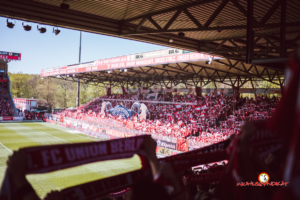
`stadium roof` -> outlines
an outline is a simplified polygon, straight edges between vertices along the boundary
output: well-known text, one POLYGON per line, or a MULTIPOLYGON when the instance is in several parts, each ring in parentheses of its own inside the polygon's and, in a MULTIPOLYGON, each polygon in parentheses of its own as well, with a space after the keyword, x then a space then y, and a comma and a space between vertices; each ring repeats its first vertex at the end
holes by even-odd
POLYGON ((300 40, 300 0, 257 0, 253 1, 241 0, 193 0, 171 1, 156 0, 146 1, 103 1, 95 0, 91 1, 79 0, 10 0, 8 1, 0 1, 0 16, 13 18, 56 26, 141 41, 175 48, 217 55, 226 58, 244 62, 269 66, 279 66, 283 68, 287 53, 294 51, 296 41, 300 40), (71 7, 67 10, 62 10, 59 5, 64 2, 71 7), (169 39, 174 41, 170 44, 169 39))
POLYGON ((182 83, 187 86, 195 86, 199 84, 202 79, 203 86, 211 82, 216 83, 222 83, 231 86, 241 86, 250 80, 253 86, 253 81, 262 80, 268 81, 278 85, 282 85, 284 74, 282 70, 275 67, 273 68, 250 64, 245 63, 211 55, 176 49, 166 49, 122 56, 78 64, 46 69, 41 71, 41 77, 45 77, 49 76, 77 82, 77 78, 86 83, 92 83, 105 86, 112 84, 114 86, 123 86, 127 84, 132 85, 137 83, 140 85, 147 83, 147 86, 158 85, 170 86, 171 81, 173 86, 182 83))

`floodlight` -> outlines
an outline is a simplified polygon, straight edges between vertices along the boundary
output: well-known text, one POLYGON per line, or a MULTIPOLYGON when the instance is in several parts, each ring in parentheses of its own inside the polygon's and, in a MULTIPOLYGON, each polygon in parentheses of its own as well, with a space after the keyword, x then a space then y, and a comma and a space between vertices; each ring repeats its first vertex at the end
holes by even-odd
POLYGON ((41 77, 41 81, 42 80, 45 78, 41 77))
POLYGON ((53 34, 54 32, 56 36, 57 35, 61 32, 60 31, 56 26, 56 28, 54 27, 53 30, 53 34))
POLYGON ((38 29, 40 33, 45 33, 46 32, 46 28, 44 27, 40 27, 39 29, 39 25, 37 25, 37 29, 38 29))
POLYGON ((127 69, 124 69, 124 72, 127 72, 127 69))
POLYGON ((172 43, 173 41, 173 39, 169 39, 169 43, 172 43))
POLYGON ((7 19, 7 27, 10 28, 14 28, 15 24, 16 23, 9 22, 9 19, 7 19))
POLYGON ((32 27, 29 25, 24 25, 24 22, 22 22, 22 25, 25 31, 30 31, 32 27))

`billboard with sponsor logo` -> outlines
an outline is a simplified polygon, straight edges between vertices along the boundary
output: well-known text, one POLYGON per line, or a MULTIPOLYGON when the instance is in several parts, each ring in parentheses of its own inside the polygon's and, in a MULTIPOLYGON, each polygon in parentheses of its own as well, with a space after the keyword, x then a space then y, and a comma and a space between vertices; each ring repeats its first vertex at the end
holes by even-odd
POLYGON ((156 153, 161 154, 166 156, 170 156, 175 155, 182 153, 182 152, 171 149, 166 148, 157 146, 156 151, 156 153))
POLYGON ((166 148, 174 150, 178 149, 177 148, 177 144, 175 143, 170 142, 161 140, 156 140, 157 146, 166 148))

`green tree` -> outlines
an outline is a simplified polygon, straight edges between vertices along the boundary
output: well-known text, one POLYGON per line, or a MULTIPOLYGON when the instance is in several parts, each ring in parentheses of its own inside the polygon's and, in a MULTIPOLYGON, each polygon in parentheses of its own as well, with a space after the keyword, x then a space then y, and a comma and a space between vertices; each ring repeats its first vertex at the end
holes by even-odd
POLYGON ((51 109, 57 105, 57 101, 56 96, 57 98, 57 92, 56 88, 57 84, 56 81, 49 77, 46 78, 45 77, 41 84, 38 85, 36 89, 39 94, 39 98, 41 99, 45 99, 47 102, 50 108, 51 109))
POLYGON ((20 97, 29 98, 29 89, 27 84, 26 83, 29 77, 27 74, 22 74, 22 72, 17 72, 19 73, 13 74, 9 73, 9 75, 11 82, 11 92, 13 97, 20 97))

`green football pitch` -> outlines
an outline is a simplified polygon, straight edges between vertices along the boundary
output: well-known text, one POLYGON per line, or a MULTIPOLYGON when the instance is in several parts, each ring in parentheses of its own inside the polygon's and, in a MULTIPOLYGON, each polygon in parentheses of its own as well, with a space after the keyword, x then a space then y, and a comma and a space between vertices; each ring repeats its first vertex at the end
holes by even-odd
MULTIPOLYGON (((101 139, 90 138, 85 135, 70 129, 64 128, 47 123, 36 123, 32 122, 30 123, 0 123, 0 187, 1 187, 6 169, 6 163, 8 156, 12 154, 12 152, 20 148, 24 147, 46 145, 68 143, 89 142, 98 141, 101 139)), ((137 155, 132 158, 113 161, 98 162, 67 169, 44 174, 26 175, 27 178, 34 188, 37 193, 40 197, 45 197, 47 193, 53 190, 58 190, 80 184, 111 176, 128 172, 141 168, 141 163, 137 155)))

